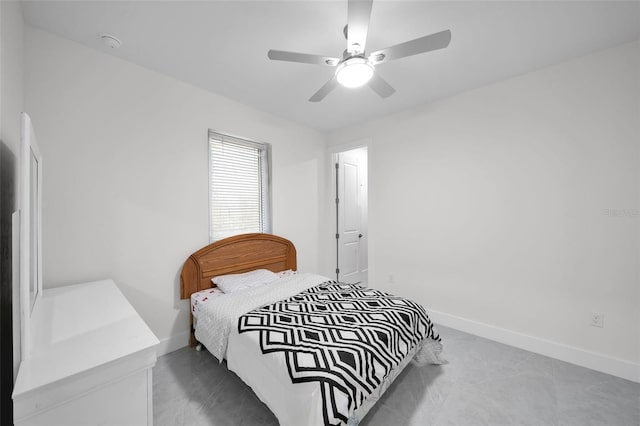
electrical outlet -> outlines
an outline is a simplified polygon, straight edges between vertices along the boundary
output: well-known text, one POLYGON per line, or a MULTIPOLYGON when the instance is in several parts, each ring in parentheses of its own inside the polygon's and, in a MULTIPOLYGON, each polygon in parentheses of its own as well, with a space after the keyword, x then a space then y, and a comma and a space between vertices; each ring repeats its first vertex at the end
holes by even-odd
POLYGON ((592 312, 591 315, 591 319, 590 324, 591 326, 596 327, 603 328, 604 326, 604 314, 596 312, 592 312))

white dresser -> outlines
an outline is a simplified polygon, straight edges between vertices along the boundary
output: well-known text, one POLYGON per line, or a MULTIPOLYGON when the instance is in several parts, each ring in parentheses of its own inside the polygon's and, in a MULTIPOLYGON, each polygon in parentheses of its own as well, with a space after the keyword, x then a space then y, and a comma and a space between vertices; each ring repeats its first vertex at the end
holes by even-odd
POLYGON ((37 425, 58 426, 119 425, 128 426, 153 425, 152 398, 152 368, 156 362, 155 348, 159 341, 123 295, 111 279, 44 290, 33 311, 31 322, 32 351, 29 357, 21 363, 14 389, 14 421, 16 426, 37 425))

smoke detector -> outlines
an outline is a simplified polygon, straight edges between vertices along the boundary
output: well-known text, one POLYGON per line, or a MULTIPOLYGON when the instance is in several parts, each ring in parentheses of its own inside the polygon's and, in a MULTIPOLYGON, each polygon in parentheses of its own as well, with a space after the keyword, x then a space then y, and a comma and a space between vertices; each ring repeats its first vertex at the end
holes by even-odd
POLYGON ((121 40, 114 36, 110 34, 101 34, 100 37, 103 43, 108 47, 112 49, 118 49, 122 44, 121 40))

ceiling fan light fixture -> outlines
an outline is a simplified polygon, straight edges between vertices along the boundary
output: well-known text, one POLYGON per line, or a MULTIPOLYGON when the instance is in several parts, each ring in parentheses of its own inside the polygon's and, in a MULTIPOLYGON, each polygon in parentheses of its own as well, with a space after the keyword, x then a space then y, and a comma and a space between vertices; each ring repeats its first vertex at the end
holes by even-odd
POLYGON ((343 87, 354 88, 359 87, 365 84, 372 78, 374 71, 374 67, 366 58, 358 57, 348 59, 338 66, 336 73, 337 80, 343 87))

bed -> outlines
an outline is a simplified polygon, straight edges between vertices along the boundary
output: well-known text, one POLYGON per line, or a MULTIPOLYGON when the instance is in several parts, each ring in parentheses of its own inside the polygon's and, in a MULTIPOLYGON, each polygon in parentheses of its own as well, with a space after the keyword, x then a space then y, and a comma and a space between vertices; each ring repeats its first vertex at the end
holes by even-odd
POLYGON ((296 248, 289 240, 270 234, 243 234, 212 243, 189 256, 181 273, 181 299, 191 298, 191 346, 201 343, 221 362, 226 359, 228 368, 239 376, 273 412, 282 426, 356 425, 360 421, 409 362, 440 363, 441 341, 424 309, 415 302, 356 284, 337 282, 316 274, 297 272, 296 248), (211 281, 218 276, 218 286, 211 281))

